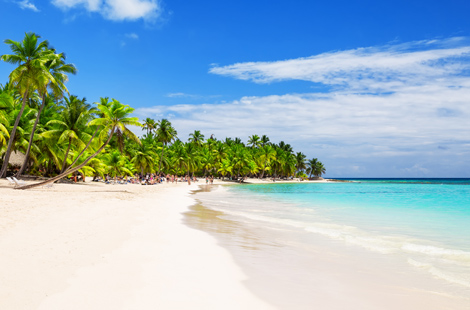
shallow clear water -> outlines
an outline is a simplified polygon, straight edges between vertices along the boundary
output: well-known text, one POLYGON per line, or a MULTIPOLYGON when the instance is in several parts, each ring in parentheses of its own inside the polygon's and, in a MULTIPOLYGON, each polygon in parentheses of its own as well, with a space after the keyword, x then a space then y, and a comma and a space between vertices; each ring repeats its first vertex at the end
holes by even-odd
POLYGON ((364 179, 349 183, 316 183, 258 184, 224 187, 205 197, 204 204, 208 207, 236 217, 240 220, 275 229, 284 229, 301 233, 306 240, 320 236, 346 246, 362 248, 373 252, 396 257, 415 268, 425 271, 434 277, 466 289, 470 288, 470 179, 364 179))

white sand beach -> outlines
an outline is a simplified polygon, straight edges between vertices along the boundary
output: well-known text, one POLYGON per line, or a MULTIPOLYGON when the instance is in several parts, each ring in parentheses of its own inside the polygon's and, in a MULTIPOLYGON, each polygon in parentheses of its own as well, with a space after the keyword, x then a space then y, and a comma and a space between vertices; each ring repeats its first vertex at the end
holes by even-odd
MULTIPOLYGON (((282 237, 282 231, 265 234, 258 229, 251 235, 248 227, 217 217, 205 228, 202 220, 195 220, 188 226, 188 213, 197 216, 194 191, 205 185, 205 180, 190 185, 184 183, 147 186, 135 185, 106 185, 102 183, 56 184, 51 188, 38 188, 31 190, 14 190, 5 179, 0 181, 0 309, 28 310, 99 309, 310 309, 314 306, 320 309, 465 309, 468 299, 440 293, 434 290, 433 280, 425 283, 415 276, 402 272, 394 276, 383 272, 383 260, 377 255, 356 253, 356 256, 330 246, 319 239, 313 258, 295 252, 280 256, 263 250, 263 244, 282 237), (218 228, 231 240, 249 239, 247 246, 256 245, 260 237, 259 249, 240 259, 240 251, 209 231, 218 228)), ((212 221, 210 213, 206 209, 203 220, 212 221)), ((228 182, 214 181, 215 185, 228 182)), ((248 180, 259 183, 268 181, 248 180)))
POLYGON ((234 262, 228 251, 217 245, 216 240, 208 234, 182 225, 182 215, 194 201, 188 194, 198 186, 181 183, 150 186, 130 185, 105 185, 101 183, 90 183, 71 185, 57 184, 52 188, 40 188, 26 191, 14 190, 4 179, 0 182, 0 309, 48 309, 231 309, 271 309, 270 305, 258 298, 243 285, 247 277, 234 262))

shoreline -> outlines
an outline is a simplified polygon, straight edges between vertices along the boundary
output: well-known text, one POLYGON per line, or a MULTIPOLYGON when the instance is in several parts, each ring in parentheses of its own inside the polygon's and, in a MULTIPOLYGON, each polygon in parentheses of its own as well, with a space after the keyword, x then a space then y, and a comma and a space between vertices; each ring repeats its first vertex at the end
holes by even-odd
POLYGON ((84 184, 56 184, 50 189, 41 188, 25 191, 16 191, 4 180, 0 180, 0 193, 2 200, 0 215, 3 219, 0 225, 0 274, 2 281, 0 288, 0 308, 7 309, 157 309, 273 309, 270 305, 252 294, 243 284, 247 277, 234 261, 227 250, 219 246, 214 238, 208 234, 190 228, 182 223, 183 213, 195 202, 188 193, 199 184, 163 184, 151 186, 131 185, 107 185, 88 182, 84 184))
POLYGON ((101 183, 57 184, 52 188, 40 188, 24 191, 16 191, 4 180, 0 180, 0 194, 2 198, 0 209, 0 252, 0 276, 4 280, 0 287, 0 309, 70 309, 313 309, 397 309, 462 309, 462 299, 434 290, 434 279, 422 287, 415 277, 419 274, 405 265, 401 274, 389 275, 382 266, 396 266, 394 261, 361 249, 348 249, 318 236, 309 251, 287 246, 283 241, 296 236, 284 230, 274 230, 261 226, 253 227, 221 212, 204 207, 199 201, 198 192, 238 184, 216 180, 213 185, 206 185, 202 179, 197 183, 162 184, 150 186, 134 185, 108 185, 101 183))
POLYGON ((465 309, 470 301, 470 295, 459 289, 464 295, 455 295, 445 288, 449 285, 419 269, 413 268, 407 263, 379 253, 374 253, 362 248, 352 247, 321 236, 314 236, 308 245, 304 243, 304 235, 278 227, 269 227, 260 222, 244 220, 236 215, 238 211, 224 213, 223 208, 212 209, 204 205, 207 198, 209 205, 223 201, 224 205, 230 204, 231 198, 223 196, 212 197, 195 194, 199 203, 193 206, 191 211, 186 213, 188 225, 205 231, 216 237, 220 245, 228 249, 238 263, 249 277, 245 284, 261 298, 272 303, 280 309, 311 309, 317 307, 321 309, 407 309, 465 309))

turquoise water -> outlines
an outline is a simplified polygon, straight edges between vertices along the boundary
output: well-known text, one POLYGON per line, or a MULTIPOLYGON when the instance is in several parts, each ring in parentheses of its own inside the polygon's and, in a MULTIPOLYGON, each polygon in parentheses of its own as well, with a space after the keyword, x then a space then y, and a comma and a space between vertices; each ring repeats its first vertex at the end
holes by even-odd
POLYGON ((391 255, 406 262, 414 268, 426 271, 434 277, 470 290, 470 179, 357 179, 349 183, 323 183, 253 184, 225 187, 206 197, 204 203, 209 207, 234 216, 243 221, 276 229, 286 229, 302 233, 305 238, 314 237, 321 237, 349 247, 355 247, 386 255, 391 255))

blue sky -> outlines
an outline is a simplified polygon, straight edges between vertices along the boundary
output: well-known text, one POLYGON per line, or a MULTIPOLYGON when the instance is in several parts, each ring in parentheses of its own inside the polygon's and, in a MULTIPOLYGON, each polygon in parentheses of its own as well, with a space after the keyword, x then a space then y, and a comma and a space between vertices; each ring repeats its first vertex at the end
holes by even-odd
MULTIPOLYGON (((213 133, 218 138, 239 137, 246 141, 250 134, 268 135, 273 142, 286 141, 310 158, 317 157, 326 165, 328 177, 470 177, 470 167, 470 2, 462 0, 436 1, 281 1, 79 0, 24 1, 0 0, 0 39, 21 40, 29 30, 38 33, 60 52, 66 52, 68 61, 75 64, 79 71, 67 84, 71 93, 93 102, 107 95, 135 108, 139 118, 168 118, 176 128, 182 140, 186 140, 189 133, 197 129, 208 137, 213 133)), ((13 66, 0 62, 0 84, 5 82, 13 66)), ((0 54, 9 53, 8 46, 0 44, 0 54)))

